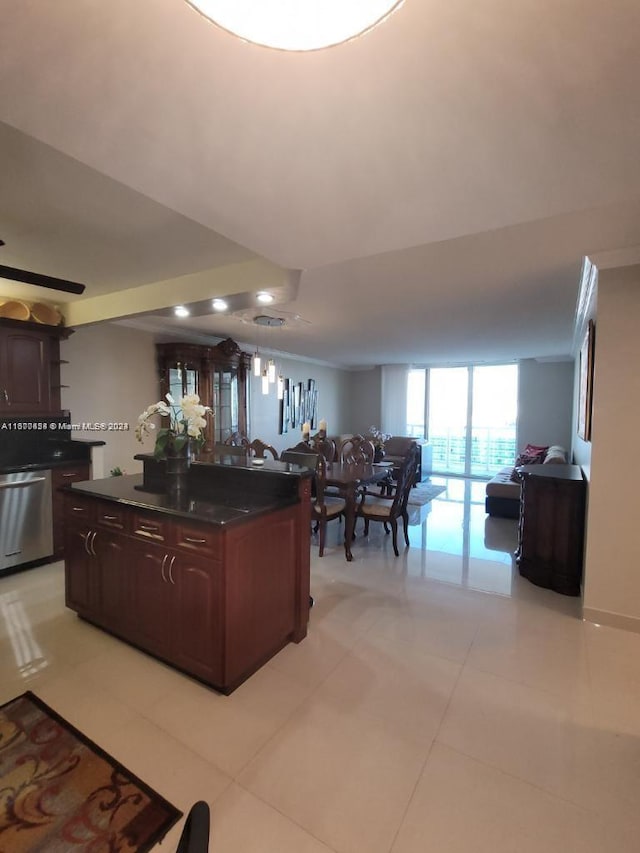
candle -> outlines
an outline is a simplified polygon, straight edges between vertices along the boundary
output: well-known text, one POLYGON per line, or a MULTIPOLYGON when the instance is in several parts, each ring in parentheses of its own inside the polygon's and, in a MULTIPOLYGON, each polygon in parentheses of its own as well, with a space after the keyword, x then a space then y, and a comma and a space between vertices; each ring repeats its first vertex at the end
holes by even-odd
POLYGON ((302 431, 303 437, 304 439, 308 439, 310 432, 310 422, 304 422, 302 426, 302 431))
POLYGON ((319 421, 319 430, 325 432, 326 434, 327 428, 327 422, 324 418, 319 421))

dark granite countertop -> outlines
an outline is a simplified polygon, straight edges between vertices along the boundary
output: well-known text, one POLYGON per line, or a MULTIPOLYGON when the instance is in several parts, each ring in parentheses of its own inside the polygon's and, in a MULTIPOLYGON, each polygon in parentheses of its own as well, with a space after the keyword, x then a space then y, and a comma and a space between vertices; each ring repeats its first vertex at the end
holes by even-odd
POLYGON ((175 496, 164 491, 143 488, 143 475, 126 475, 99 480, 92 480, 70 485, 64 491, 89 495, 93 497, 115 502, 218 525, 224 525, 247 520, 268 512, 296 504, 298 500, 294 495, 284 496, 257 493, 249 489, 231 492, 227 491, 217 493, 213 488, 205 498, 196 492, 175 496))
POLYGON ((104 445, 105 441, 88 441, 67 439, 57 440, 44 438, 40 441, 33 442, 26 446, 24 444, 9 446, 5 443, 0 449, 0 473, 12 473, 22 471, 43 470, 80 462, 90 462, 90 447, 104 445))

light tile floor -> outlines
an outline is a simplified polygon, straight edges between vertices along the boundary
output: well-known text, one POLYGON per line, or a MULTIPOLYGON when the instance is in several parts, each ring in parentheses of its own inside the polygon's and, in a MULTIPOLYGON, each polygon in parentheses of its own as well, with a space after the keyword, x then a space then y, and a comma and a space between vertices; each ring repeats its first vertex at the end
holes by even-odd
MULTIPOLYGON (((396 558, 380 525, 372 524, 368 542, 360 534, 353 545, 354 562, 347 564, 339 540, 343 528, 331 522, 328 548, 321 560, 312 544, 312 587, 315 598, 307 639, 285 649, 228 698, 217 694, 84 623, 64 607, 62 563, 0 578, 0 702, 31 689, 185 812, 199 798, 212 805, 212 848, 221 853, 463 853, 556 853, 637 852, 640 835, 640 636, 580 621, 580 601, 537 588, 519 577, 510 557, 516 542, 516 523, 484 516, 484 483, 450 479, 445 493, 425 507, 412 509, 411 547, 396 558)), ((181 827, 176 825, 157 850, 175 851, 181 827)))

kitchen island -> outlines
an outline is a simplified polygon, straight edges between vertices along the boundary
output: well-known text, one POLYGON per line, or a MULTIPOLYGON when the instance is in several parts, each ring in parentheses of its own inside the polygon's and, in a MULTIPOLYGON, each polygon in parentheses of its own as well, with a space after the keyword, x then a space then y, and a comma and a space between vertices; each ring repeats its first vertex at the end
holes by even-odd
POLYGON ((66 605, 85 619, 228 695, 288 642, 300 642, 306 635, 309 614, 310 518, 309 503, 312 471, 281 462, 268 462, 258 469, 248 460, 198 462, 191 464, 186 492, 168 492, 162 464, 144 456, 145 474, 76 483, 65 490, 65 565, 66 605))

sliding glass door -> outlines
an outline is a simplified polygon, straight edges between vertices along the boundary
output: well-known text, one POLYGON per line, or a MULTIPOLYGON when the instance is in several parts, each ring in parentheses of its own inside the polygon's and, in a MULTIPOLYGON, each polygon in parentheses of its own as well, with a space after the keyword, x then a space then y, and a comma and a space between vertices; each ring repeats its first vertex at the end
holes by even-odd
POLYGON ((417 437, 428 437, 433 449, 433 472, 473 476, 488 476, 514 461, 516 442, 517 394, 518 372, 517 365, 473 366, 445 368, 413 369, 409 371, 407 417, 408 433, 417 437))

